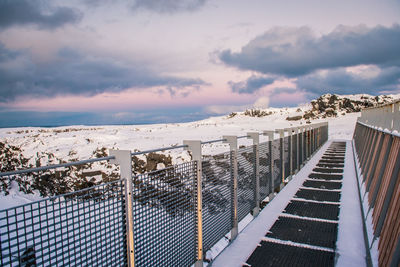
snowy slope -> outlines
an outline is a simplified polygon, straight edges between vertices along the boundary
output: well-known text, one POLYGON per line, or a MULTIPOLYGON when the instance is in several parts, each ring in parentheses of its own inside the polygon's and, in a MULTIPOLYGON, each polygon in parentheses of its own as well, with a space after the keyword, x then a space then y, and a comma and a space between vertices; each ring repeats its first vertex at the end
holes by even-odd
MULTIPOLYGON (((296 116, 302 116, 312 109, 312 105, 308 104, 293 108, 272 108, 261 110, 264 115, 259 117, 247 116, 245 112, 237 112, 235 116, 229 115, 210 118, 196 122, 146 125, 114 126, 100 126, 96 127, 80 126, 74 126, 50 128, 27 127, 21 128, 6 128, 0 129, 0 145, 13 146, 19 148, 21 157, 26 158, 28 163, 23 166, 39 166, 86 159, 107 156, 109 149, 122 149, 134 151, 141 151, 150 149, 180 145, 186 140, 199 140, 203 141, 221 139, 223 135, 231 135, 242 136, 249 132, 259 132, 295 126, 306 125, 307 120, 289 121, 285 118, 296 116)), ((338 112, 337 117, 311 119, 311 124, 324 121, 329 121, 329 138, 351 140, 356 122, 361 113, 352 113, 338 112)), ((26 195, 19 192, 16 185, 12 185, 9 190, 10 195, 5 196, 4 192, 0 192, 0 209, 32 201, 37 198, 38 193, 26 195)), ((170 156, 172 165, 190 160, 190 155, 182 149, 177 149, 164 152, 162 153, 170 156)), ((228 145, 219 142, 203 146, 203 155, 210 155, 228 151, 228 145)), ((108 169, 106 164, 94 164, 90 168, 108 173, 117 172, 116 168, 108 169)), ((239 139, 239 145, 250 145, 252 141, 245 139, 239 139)), ((340 96, 358 100, 366 95, 356 95, 354 96, 340 96)), ((146 156, 139 156, 141 160, 146 160, 146 156)), ((102 177, 94 177, 98 183, 102 177)), ((266 137, 261 137, 261 142, 266 141, 266 137)), ((5 171, 4 166, 0 166, 2 171, 5 171)))

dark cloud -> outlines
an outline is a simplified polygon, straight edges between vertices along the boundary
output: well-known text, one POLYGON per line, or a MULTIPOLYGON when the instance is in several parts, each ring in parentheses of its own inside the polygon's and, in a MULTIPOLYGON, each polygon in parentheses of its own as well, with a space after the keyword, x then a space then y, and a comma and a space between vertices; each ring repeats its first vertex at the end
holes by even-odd
POLYGON ((16 25, 24 25, 29 24, 36 25, 42 28, 46 28, 53 29, 69 23, 77 23, 82 17, 82 13, 75 9, 67 7, 51 7, 42 0, 0 0, 0 29, 16 25))
POLYGON ((0 102, 8 102, 14 100, 20 96, 43 97, 50 97, 58 95, 83 95, 90 96, 105 92, 119 92, 129 88, 143 88, 157 86, 164 86, 170 88, 170 90, 178 90, 183 89, 186 93, 191 86, 195 89, 206 83, 199 79, 190 79, 162 76, 155 73, 140 64, 120 62, 110 59, 86 56, 69 49, 65 49, 61 50, 54 61, 50 62, 36 62, 31 59, 29 53, 25 51, 9 51, 0 44, 0 102))
POLYGON ((293 28, 275 28, 258 37, 251 41, 237 53, 230 50, 226 50, 219 53, 220 60, 226 64, 232 66, 245 70, 251 70, 266 74, 276 74, 288 77, 294 77, 308 74, 320 69, 329 69, 333 68, 354 66, 364 64, 372 64, 386 67, 393 66, 400 66, 400 26, 396 24, 391 27, 378 26, 373 28, 368 28, 364 26, 353 27, 339 26, 331 33, 318 37, 307 27, 293 28))
POLYGON ((136 10, 143 9, 159 13, 168 13, 170 14, 183 11, 194 11, 200 8, 205 4, 206 0, 136 0, 133 5, 133 9, 136 10))
POLYGON ((245 81, 239 82, 234 82, 230 81, 228 84, 230 85, 232 91, 241 94, 251 94, 257 91, 264 86, 274 83, 274 79, 269 77, 261 77, 255 76, 253 75, 245 81))
POLYGON ((297 83, 298 87, 319 96, 324 93, 331 92, 339 94, 347 94, 368 93, 374 95, 380 92, 398 92, 400 83, 400 67, 388 67, 386 68, 382 68, 377 75, 367 77, 365 76, 346 71, 343 67, 338 69, 328 71, 324 73, 318 73, 318 72, 298 78, 297 83))

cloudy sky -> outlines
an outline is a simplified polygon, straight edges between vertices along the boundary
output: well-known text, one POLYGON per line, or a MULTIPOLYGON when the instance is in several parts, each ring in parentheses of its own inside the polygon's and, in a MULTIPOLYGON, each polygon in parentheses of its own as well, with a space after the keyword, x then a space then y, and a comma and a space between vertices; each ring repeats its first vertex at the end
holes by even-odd
POLYGON ((334 1, 294 0, 282 1, 266 0, 237 1, 233 0, 23 0, 0 0, 0 127, 27 125, 103 124, 188 121, 215 114, 224 114, 249 107, 291 106, 306 102, 324 93, 352 94, 357 93, 381 94, 400 93, 400 2, 396 0, 338 0, 334 1))

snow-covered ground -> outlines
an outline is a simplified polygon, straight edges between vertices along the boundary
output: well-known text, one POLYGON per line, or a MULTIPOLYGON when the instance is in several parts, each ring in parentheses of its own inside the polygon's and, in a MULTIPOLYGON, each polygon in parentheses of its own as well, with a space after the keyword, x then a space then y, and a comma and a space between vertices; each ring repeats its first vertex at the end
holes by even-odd
MULTIPOLYGON (((203 141, 221 139, 223 135, 231 135, 242 136, 249 132, 261 132, 265 130, 272 130, 296 126, 305 125, 305 120, 295 121, 286 121, 287 117, 301 114, 310 107, 305 106, 298 108, 269 109, 273 114, 268 116, 260 117, 251 117, 239 114, 231 118, 227 116, 213 117, 200 121, 185 123, 121 126, 100 126, 96 127, 76 126, 49 128, 34 128, 30 127, 9 129, 0 129, 0 142, 22 148, 22 154, 33 163, 39 155, 50 153, 54 154, 54 158, 69 161, 81 160, 95 157, 96 151, 102 148, 111 149, 125 149, 133 151, 140 151, 183 144, 183 140, 199 140, 203 141)), ((361 113, 350 113, 332 118, 312 120, 313 123, 329 121, 329 139, 352 140, 355 124, 361 113)), ((6 196, 1 192, 0 197, 0 209, 3 209, 41 199, 38 193, 32 194, 24 194, 18 191, 16 185, 11 187, 10 194, 6 196)), ((221 153, 229 150, 227 144, 217 143, 203 145, 203 154, 207 155, 221 153)), ((177 164, 190 158, 187 152, 181 149, 162 152, 172 157, 172 163, 177 164)), ((295 190, 296 186, 301 180, 295 178, 274 200, 276 204, 280 198, 284 199, 285 191, 295 190)), ((41 165, 58 163, 48 157, 41 157, 41 165)), ((250 145, 252 140, 243 139, 239 140, 239 145, 250 145)), ((251 238, 244 233, 238 238, 251 238)), ((263 213, 268 213, 272 206, 264 209, 263 213)), ((286 202, 282 200, 281 205, 283 209, 286 202)), ((261 142, 266 141, 266 137, 261 137, 261 142)), ((280 213, 282 208, 274 208, 280 213)), ((257 225, 255 220, 249 225, 257 225)), ((256 220, 260 220, 263 216, 259 216, 256 220)), ((250 253, 253 248, 248 247, 250 253)), ((272 218, 270 214, 266 217, 272 218)), ((306 172, 307 168, 301 171, 306 172)))
MULTIPOLYGON (((30 159, 30 163, 35 167, 35 161, 40 158, 41 165, 57 164, 59 159, 66 161, 82 160, 95 157, 96 151, 102 148, 111 149, 124 149, 134 151, 140 151, 177 145, 181 145, 184 140, 199 140, 203 141, 221 139, 223 135, 231 135, 242 136, 249 132, 261 132, 265 130, 271 130, 296 126, 305 125, 305 120, 295 121, 287 121, 286 117, 301 114, 305 110, 309 109, 309 105, 298 108, 268 109, 273 115, 261 117, 252 117, 239 114, 231 118, 227 116, 214 117, 196 122, 146 125, 118 126, 100 126, 96 127, 80 126, 74 126, 51 128, 26 127, 22 128, 6 128, 0 129, 0 141, 21 148, 24 157, 30 159), (54 157, 48 157, 49 153, 54 154, 54 157)), ((350 113, 333 118, 312 120, 313 123, 329 121, 329 138, 351 140, 356 122, 361 113, 350 113)), ((17 186, 12 186, 9 195, 5 196, 4 193, 0 193, 0 210, 40 199, 39 194, 23 194, 17 190, 17 186)), ((203 155, 216 154, 230 150, 228 145, 220 142, 203 145, 203 155)), ((181 149, 162 152, 171 156, 173 165, 190 159, 188 153, 181 149)), ((240 139, 239 145, 250 145, 252 140, 240 139)), ((268 140, 261 136, 261 142, 268 140)), ((105 168, 98 164, 98 169, 105 168)))

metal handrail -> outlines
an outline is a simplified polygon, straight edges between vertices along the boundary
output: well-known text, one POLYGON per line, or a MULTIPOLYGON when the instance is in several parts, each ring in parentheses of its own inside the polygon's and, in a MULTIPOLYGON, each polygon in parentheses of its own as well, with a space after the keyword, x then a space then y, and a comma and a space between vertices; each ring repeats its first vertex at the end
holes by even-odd
POLYGON ((0 177, 26 173, 42 171, 52 169, 71 166, 80 165, 96 162, 110 160, 116 158, 113 156, 109 156, 107 157, 98 158, 92 159, 84 160, 72 162, 67 163, 50 165, 46 166, 39 167, 26 169, 13 171, 5 172, 0 173, 0 177))

